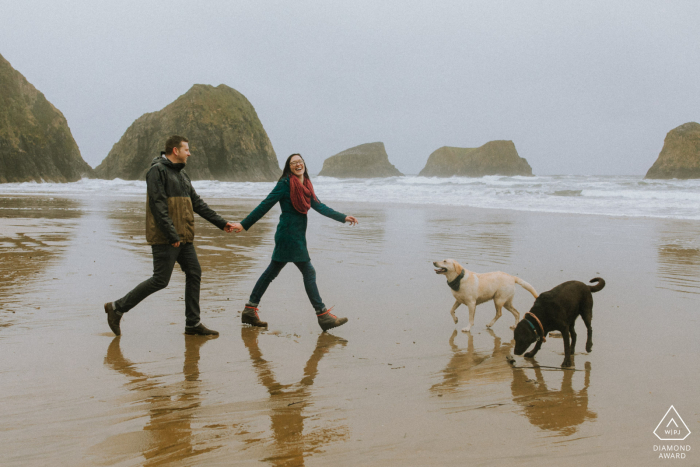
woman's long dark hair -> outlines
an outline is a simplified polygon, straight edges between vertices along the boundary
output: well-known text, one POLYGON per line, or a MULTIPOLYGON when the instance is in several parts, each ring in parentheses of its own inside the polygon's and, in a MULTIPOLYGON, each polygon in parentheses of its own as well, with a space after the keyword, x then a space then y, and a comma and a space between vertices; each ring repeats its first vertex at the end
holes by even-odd
POLYGON ((304 164, 304 178, 310 180, 307 167, 303 158, 300 154, 294 153, 288 157, 285 163, 282 175, 279 180, 280 181, 292 175, 290 164, 292 157, 297 156, 301 157, 304 164))

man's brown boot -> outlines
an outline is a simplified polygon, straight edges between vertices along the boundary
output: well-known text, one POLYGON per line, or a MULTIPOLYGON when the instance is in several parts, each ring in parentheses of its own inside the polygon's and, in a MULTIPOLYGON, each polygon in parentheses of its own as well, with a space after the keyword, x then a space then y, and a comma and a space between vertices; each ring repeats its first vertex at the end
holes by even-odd
POLYGON ((185 326, 185 334, 190 335, 216 336, 218 336, 220 332, 206 328, 201 322, 196 326, 191 327, 185 326))
POLYGON ((251 305, 246 305, 242 313, 241 318, 243 324, 248 324, 253 326, 262 327, 266 327, 268 326, 267 322, 261 321, 258 314, 258 308, 251 305))
POLYGON ((117 312, 113 307, 112 302, 109 302, 104 304, 105 313, 107 314, 107 318, 108 324, 111 329, 116 336, 120 336, 121 333, 120 328, 120 322, 122 315, 117 312))

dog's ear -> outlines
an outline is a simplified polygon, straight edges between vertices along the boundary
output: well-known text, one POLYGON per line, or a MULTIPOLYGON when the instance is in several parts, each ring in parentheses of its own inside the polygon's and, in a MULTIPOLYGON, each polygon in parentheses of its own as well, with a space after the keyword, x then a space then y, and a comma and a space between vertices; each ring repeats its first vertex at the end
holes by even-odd
POLYGON ((461 274, 464 268, 456 261, 454 260, 452 260, 455 270, 455 271, 458 275, 461 274))

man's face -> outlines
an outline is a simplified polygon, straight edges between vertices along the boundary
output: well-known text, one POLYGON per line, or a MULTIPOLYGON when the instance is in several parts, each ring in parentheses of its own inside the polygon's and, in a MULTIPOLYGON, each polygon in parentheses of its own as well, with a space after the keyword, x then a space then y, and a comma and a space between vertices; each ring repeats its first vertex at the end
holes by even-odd
POLYGON ((182 163, 186 165, 188 157, 190 157, 189 145, 188 142, 181 142, 180 146, 176 148, 173 148, 173 152, 172 154, 174 163, 182 163))

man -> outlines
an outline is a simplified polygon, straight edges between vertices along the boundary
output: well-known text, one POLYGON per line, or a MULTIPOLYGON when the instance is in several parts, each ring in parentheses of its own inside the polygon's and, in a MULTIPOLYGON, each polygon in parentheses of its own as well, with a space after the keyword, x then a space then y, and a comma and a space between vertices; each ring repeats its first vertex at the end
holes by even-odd
POLYGON ((119 300, 104 305, 108 323, 115 335, 120 336, 120 321, 122 316, 151 294, 166 287, 169 282, 175 263, 179 264, 186 276, 185 303, 186 324, 185 334, 208 335, 218 335, 218 332, 207 328, 201 323, 199 302, 201 275, 201 269, 193 243, 194 237, 194 212, 226 232, 232 232, 233 224, 226 221, 207 205, 196 193, 188 176, 183 170, 190 155, 188 140, 180 136, 172 136, 166 141, 164 153, 154 159, 147 174, 146 239, 151 246, 153 255, 153 276, 140 284, 119 300))

